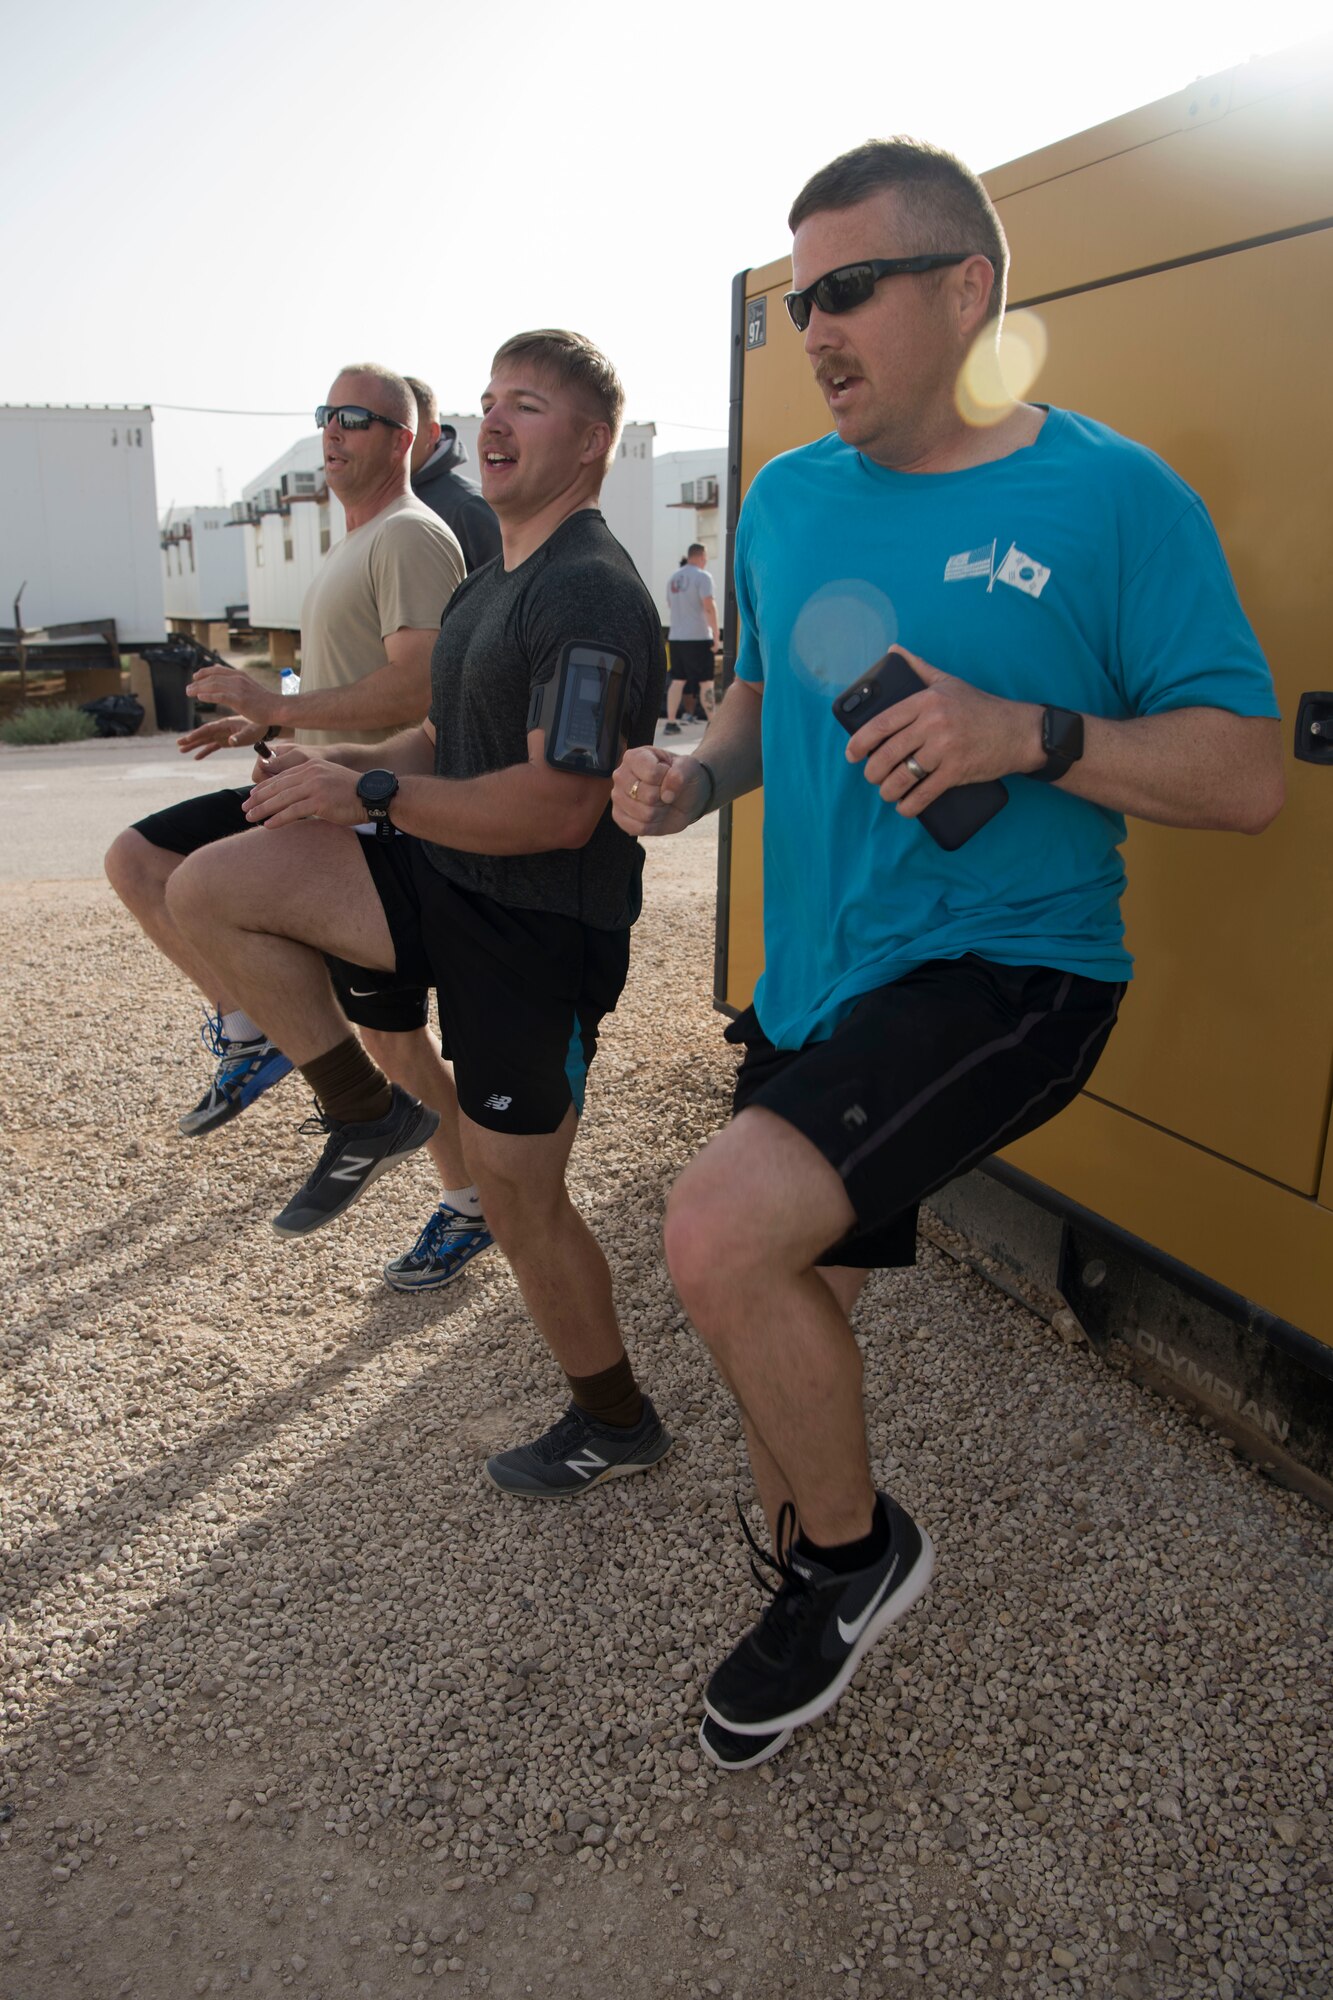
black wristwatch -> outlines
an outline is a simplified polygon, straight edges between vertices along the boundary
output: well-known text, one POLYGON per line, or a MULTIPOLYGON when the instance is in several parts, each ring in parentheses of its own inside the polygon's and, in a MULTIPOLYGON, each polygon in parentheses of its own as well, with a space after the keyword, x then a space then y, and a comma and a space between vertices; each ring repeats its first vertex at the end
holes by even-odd
POLYGON ((1041 782, 1054 782, 1065 776, 1074 763, 1082 757, 1084 748, 1084 722, 1081 714, 1060 708, 1047 706, 1042 712, 1041 727, 1041 746, 1046 758, 1045 765, 1028 775, 1041 782))
POLYGON ((367 818, 374 822, 377 837, 393 837, 394 830, 390 817, 390 804, 400 788, 396 774, 384 769, 375 769, 362 774, 356 788, 357 796, 367 809, 367 818))

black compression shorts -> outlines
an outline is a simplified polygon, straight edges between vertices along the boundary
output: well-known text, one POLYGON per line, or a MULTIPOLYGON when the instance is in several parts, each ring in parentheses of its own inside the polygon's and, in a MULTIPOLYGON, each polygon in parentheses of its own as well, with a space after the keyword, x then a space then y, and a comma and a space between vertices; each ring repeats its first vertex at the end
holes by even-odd
POLYGON ((764 1036, 750 1007, 726 1030, 726 1039, 746 1050, 736 1084, 733 1114, 757 1105, 775 1113, 806 1137, 840 1174, 858 1219, 851 1232, 818 1260, 822 1263, 866 1269, 914 1263, 918 1204, 1001 1147, 1041 1125, 1075 1097, 1090 1075, 1111 1031, 1124 987, 1044 967, 1007 967, 970 955, 959 960, 931 962, 862 998, 829 1038, 794 1051, 776 1049, 764 1036))
POLYGON ((363 839, 362 850, 388 920, 397 966, 390 974, 331 959, 330 965, 353 989, 373 989, 376 984, 436 987, 444 1057, 452 1060, 460 1107, 471 1121, 489 1129, 530 1135, 555 1132, 571 1106, 581 1113, 586 1075, 596 1051, 599 1023, 616 1005, 629 969, 629 928, 605 931, 553 912, 513 908, 450 881, 429 861, 420 840, 403 837, 391 840, 363 839))
MULTIPOLYGON (((132 828, 154 846, 185 857, 217 841, 256 830, 243 812, 251 787, 247 786, 199 795, 145 817, 132 828)), ((339 1002, 350 1021, 360 1027, 387 1032, 408 1032, 426 1026, 429 1014, 429 994, 426 986, 389 985, 358 995, 347 982, 336 960, 326 959, 339 1002)))

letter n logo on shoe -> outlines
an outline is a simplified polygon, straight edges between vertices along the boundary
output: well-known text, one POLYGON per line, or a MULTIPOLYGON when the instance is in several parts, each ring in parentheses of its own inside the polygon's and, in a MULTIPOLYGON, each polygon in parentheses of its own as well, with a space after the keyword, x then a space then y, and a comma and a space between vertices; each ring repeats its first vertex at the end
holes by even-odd
POLYGON ((373 1163, 371 1156, 347 1156, 328 1176, 329 1180, 353 1183, 357 1182, 373 1163))
POLYGON ((589 1449, 566 1460, 567 1466, 581 1476, 587 1478, 597 1471, 605 1468, 608 1462, 589 1449))

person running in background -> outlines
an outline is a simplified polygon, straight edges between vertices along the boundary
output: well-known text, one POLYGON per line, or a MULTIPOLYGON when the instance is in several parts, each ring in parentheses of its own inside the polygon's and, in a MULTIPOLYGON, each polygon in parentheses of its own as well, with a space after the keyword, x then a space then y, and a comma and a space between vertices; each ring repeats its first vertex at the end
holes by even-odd
POLYGON ((679 713, 684 695, 688 692, 694 701, 696 720, 707 721, 712 713, 714 656, 720 648, 719 625, 713 580, 705 565, 705 546, 695 542, 668 583, 667 600, 669 615, 669 676, 665 733, 680 733, 679 713))

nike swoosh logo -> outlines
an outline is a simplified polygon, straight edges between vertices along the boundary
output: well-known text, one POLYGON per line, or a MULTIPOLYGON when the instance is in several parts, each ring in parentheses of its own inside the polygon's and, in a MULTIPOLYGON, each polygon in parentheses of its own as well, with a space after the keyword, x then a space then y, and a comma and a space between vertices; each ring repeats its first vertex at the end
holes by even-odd
POLYGON ((837 1622, 839 1634, 845 1644, 853 1644, 859 1638, 890 1587, 900 1562, 900 1557, 896 1555, 880 1586, 860 1616, 849 1625, 839 1618, 837 1622))

